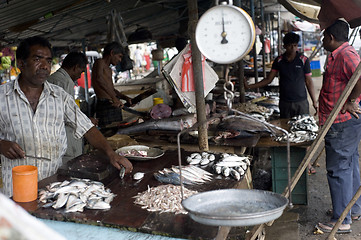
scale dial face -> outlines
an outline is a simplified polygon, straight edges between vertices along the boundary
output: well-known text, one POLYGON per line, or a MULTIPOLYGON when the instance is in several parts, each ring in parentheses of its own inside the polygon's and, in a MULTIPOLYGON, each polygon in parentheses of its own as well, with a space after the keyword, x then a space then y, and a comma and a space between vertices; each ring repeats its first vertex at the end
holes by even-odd
POLYGON ((202 54, 211 61, 221 64, 227 64, 235 62, 241 59, 252 49, 255 39, 255 28, 251 17, 241 8, 230 5, 218 5, 206 11, 199 20, 196 28, 195 35, 197 45, 202 54))

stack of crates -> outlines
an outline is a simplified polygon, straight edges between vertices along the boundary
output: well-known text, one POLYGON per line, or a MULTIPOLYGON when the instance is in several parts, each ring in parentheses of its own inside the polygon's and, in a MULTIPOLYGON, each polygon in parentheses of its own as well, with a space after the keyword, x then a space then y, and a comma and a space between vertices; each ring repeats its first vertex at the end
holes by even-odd
MULTIPOLYGON (((282 194, 288 184, 287 156, 287 147, 271 147, 272 171, 272 188, 273 192, 282 194)), ((307 171, 305 171, 300 178, 297 184, 292 192, 292 203, 294 204, 307 205, 308 201, 307 194, 307 171)), ((290 147, 291 172, 291 179, 294 174, 302 161, 306 153, 306 148, 298 147, 290 147)))

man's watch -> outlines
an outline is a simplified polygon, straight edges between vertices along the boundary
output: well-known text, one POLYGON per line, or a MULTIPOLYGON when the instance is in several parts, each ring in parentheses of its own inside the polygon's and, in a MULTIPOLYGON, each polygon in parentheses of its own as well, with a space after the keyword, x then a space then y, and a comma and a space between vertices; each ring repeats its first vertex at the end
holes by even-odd
POLYGON ((347 100, 351 103, 355 103, 356 101, 356 99, 355 98, 347 100))

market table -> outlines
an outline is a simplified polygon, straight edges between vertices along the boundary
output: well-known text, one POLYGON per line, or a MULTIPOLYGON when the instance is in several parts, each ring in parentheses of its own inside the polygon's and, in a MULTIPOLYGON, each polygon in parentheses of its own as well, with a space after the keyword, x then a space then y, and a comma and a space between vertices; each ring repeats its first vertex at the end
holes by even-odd
MULTIPOLYGON (((110 227, 119 229, 174 237, 196 239, 214 239, 218 231, 218 227, 206 226, 193 221, 188 215, 169 213, 150 212, 133 203, 135 195, 146 190, 150 187, 162 185, 153 178, 153 173, 166 167, 170 167, 173 165, 178 165, 178 156, 176 151, 166 151, 164 155, 158 158, 147 161, 132 161, 134 168, 133 173, 140 172, 144 172, 145 176, 142 181, 138 182, 133 180, 131 175, 127 175, 122 179, 116 176, 112 179, 105 182, 105 186, 117 195, 111 203, 111 209, 107 211, 103 210, 93 210, 85 209, 84 212, 65 213, 65 209, 41 208, 39 203, 35 201, 28 203, 21 203, 20 205, 33 215, 40 218, 68 222, 72 222, 102 226, 110 227)), ((247 189, 250 185, 250 173, 248 170, 246 176, 240 182, 230 178, 217 176, 211 181, 205 184, 187 187, 200 192, 218 189, 233 188, 240 188, 247 189)), ((39 182, 39 189, 43 188, 47 185, 53 182, 66 180, 71 177, 59 174, 56 174, 39 182)), ((185 165, 185 158, 192 153, 182 150, 182 157, 183 165, 185 165)), ((240 235, 245 234, 244 227, 242 229, 240 235)))
MULTIPOLYGON (((257 144, 255 148, 268 148, 272 163, 272 191, 278 193, 282 194, 288 183, 287 160, 287 142, 279 142, 275 141, 272 137, 268 136, 269 137, 261 137, 257 144)), ((290 143, 291 175, 294 174, 305 155, 307 150, 307 147, 311 145, 313 141, 306 141, 308 142, 294 143, 290 143)), ((292 192, 292 202, 295 204, 308 204, 307 187, 307 180, 308 176, 306 172, 304 172, 298 183, 295 188, 292 192)), ((287 123, 290 119, 279 119, 269 122, 274 125, 282 128, 288 131, 290 127, 287 123)))

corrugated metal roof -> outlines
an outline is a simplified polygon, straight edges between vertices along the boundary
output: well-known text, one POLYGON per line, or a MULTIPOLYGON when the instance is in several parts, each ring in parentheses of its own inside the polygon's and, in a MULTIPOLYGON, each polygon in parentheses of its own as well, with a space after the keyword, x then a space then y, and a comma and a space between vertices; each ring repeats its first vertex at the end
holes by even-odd
MULTIPOLYGON (((180 32, 181 23, 188 24, 181 21, 187 19, 188 13, 186 0, 145 0, 141 1, 119 0, 65 0, 59 1, 37 0, 11 0, 7 3, 3 1, 0 4, 0 44, 7 45, 17 44, 20 40, 32 36, 39 35, 48 38, 54 46, 63 46, 80 45, 84 39, 89 44, 98 45, 106 42, 107 28, 107 17, 112 9, 117 10, 121 15, 123 19, 125 32, 127 37, 139 27, 145 27, 152 33, 154 40, 159 40, 180 34, 187 34, 180 32)), ((208 9, 213 3, 208 0, 198 0, 199 9, 201 13, 208 9)))

